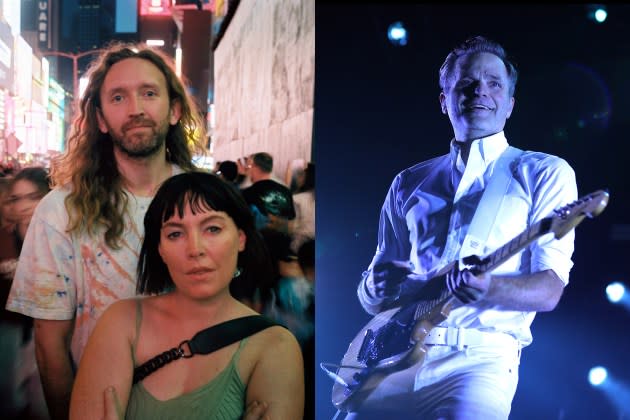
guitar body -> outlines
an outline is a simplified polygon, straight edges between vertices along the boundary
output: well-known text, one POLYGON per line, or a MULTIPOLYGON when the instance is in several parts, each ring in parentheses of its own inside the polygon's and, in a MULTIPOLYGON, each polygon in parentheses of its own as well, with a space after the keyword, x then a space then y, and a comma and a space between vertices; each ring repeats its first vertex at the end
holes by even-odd
POLYGON ((335 373, 321 365, 335 381, 332 391, 332 401, 335 407, 342 411, 357 411, 370 395, 387 376, 422 363, 427 351, 424 341, 432 329, 444 321, 459 301, 446 290, 436 292, 433 286, 443 287, 444 281, 440 278, 456 264, 471 270, 475 274, 490 272, 537 239, 552 231, 557 240, 573 229, 587 217, 591 218, 600 214, 608 204, 609 195, 606 191, 598 190, 554 211, 553 215, 541 220, 472 266, 468 265, 465 257, 462 261, 452 262, 439 271, 434 278, 428 280, 422 290, 425 301, 416 296, 410 299, 413 303, 401 302, 402 306, 384 311, 376 315, 353 339, 335 373))
POLYGON ((422 308, 421 303, 399 308, 394 308, 377 314, 357 335, 350 344, 337 372, 338 377, 333 386, 332 401, 336 408, 342 411, 356 411, 366 399, 388 375, 422 363, 428 350, 422 343, 431 330, 447 318, 455 303, 454 299, 446 299, 433 307, 431 311, 423 315, 418 314, 422 308))

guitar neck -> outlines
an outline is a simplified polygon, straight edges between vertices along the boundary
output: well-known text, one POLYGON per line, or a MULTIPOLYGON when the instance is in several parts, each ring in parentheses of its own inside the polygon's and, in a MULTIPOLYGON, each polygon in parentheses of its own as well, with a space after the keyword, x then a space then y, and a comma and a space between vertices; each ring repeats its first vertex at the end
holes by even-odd
POLYGON ((541 220, 490 254, 486 258, 486 262, 473 268, 474 274, 479 274, 489 272, 493 270, 530 244, 531 243, 551 231, 552 218, 548 217, 541 220))
MULTIPOLYGON (((527 246, 532 242, 551 231, 552 218, 548 217, 541 220, 487 256, 484 263, 474 266, 471 270, 476 274, 480 274, 490 272, 516 254, 527 246)), ((429 281, 421 293, 425 296, 432 295, 432 298, 415 300, 416 308, 414 318, 440 318, 439 314, 445 306, 454 304, 456 299, 450 291, 444 288, 444 282, 441 276, 437 276, 429 281)), ((442 274, 451 269, 456 262, 453 262, 440 271, 442 274)))

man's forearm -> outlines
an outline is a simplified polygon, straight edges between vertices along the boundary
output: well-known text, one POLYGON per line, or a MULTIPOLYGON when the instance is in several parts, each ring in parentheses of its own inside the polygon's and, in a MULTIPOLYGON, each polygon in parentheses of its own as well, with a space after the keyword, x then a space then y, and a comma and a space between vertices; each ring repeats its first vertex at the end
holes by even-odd
POLYGON ((70 407, 70 396, 72 392, 72 385, 74 381, 72 374, 72 370, 69 365, 67 369, 63 368, 57 369, 48 369, 45 373, 41 372, 42 384, 46 398, 46 403, 48 406, 48 411, 52 420, 63 419, 67 419, 70 407))
POLYGON ((512 276, 492 276, 491 285, 485 299, 489 302, 498 306, 505 310, 509 310, 533 312, 542 312, 554 310, 563 292, 563 283, 552 269, 545 271, 526 275, 512 276))
POLYGON ((46 400, 51 420, 68 419, 70 398, 74 379, 73 363, 71 359, 70 344, 73 328, 73 321, 56 321, 35 319, 35 334, 36 356, 44 393, 46 400))
MULTIPOLYGON (((64 420, 68 419, 69 413, 70 398, 74 380, 74 376, 69 357, 66 357, 66 362, 60 361, 56 361, 54 367, 50 364, 44 369, 40 368, 40 375, 47 405, 51 420, 64 420)), ((41 367, 44 363, 40 363, 38 357, 38 363, 41 367)))

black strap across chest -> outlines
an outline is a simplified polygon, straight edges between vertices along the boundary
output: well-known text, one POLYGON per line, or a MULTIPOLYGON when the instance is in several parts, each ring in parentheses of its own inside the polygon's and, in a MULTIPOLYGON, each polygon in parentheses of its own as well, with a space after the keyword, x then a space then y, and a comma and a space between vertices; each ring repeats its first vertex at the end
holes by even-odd
POLYGON ((158 369, 171 362, 180 358, 189 358, 197 354, 208 354, 251 335, 262 330, 279 324, 261 315, 252 315, 227 321, 205 329, 200 331, 192 338, 184 341, 177 346, 162 353, 156 356, 134 369, 133 384, 139 382, 158 369))

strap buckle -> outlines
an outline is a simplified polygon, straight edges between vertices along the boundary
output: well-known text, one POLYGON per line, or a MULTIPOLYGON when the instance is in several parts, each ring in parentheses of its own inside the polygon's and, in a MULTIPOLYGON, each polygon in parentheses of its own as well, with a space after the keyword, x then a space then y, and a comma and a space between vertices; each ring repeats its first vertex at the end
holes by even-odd
POLYGON ((194 354, 190 346, 190 340, 186 340, 182 341, 177 348, 178 353, 180 357, 185 358, 190 358, 194 356, 194 354), (184 347, 185 346, 186 346, 188 351, 187 353, 184 347))

